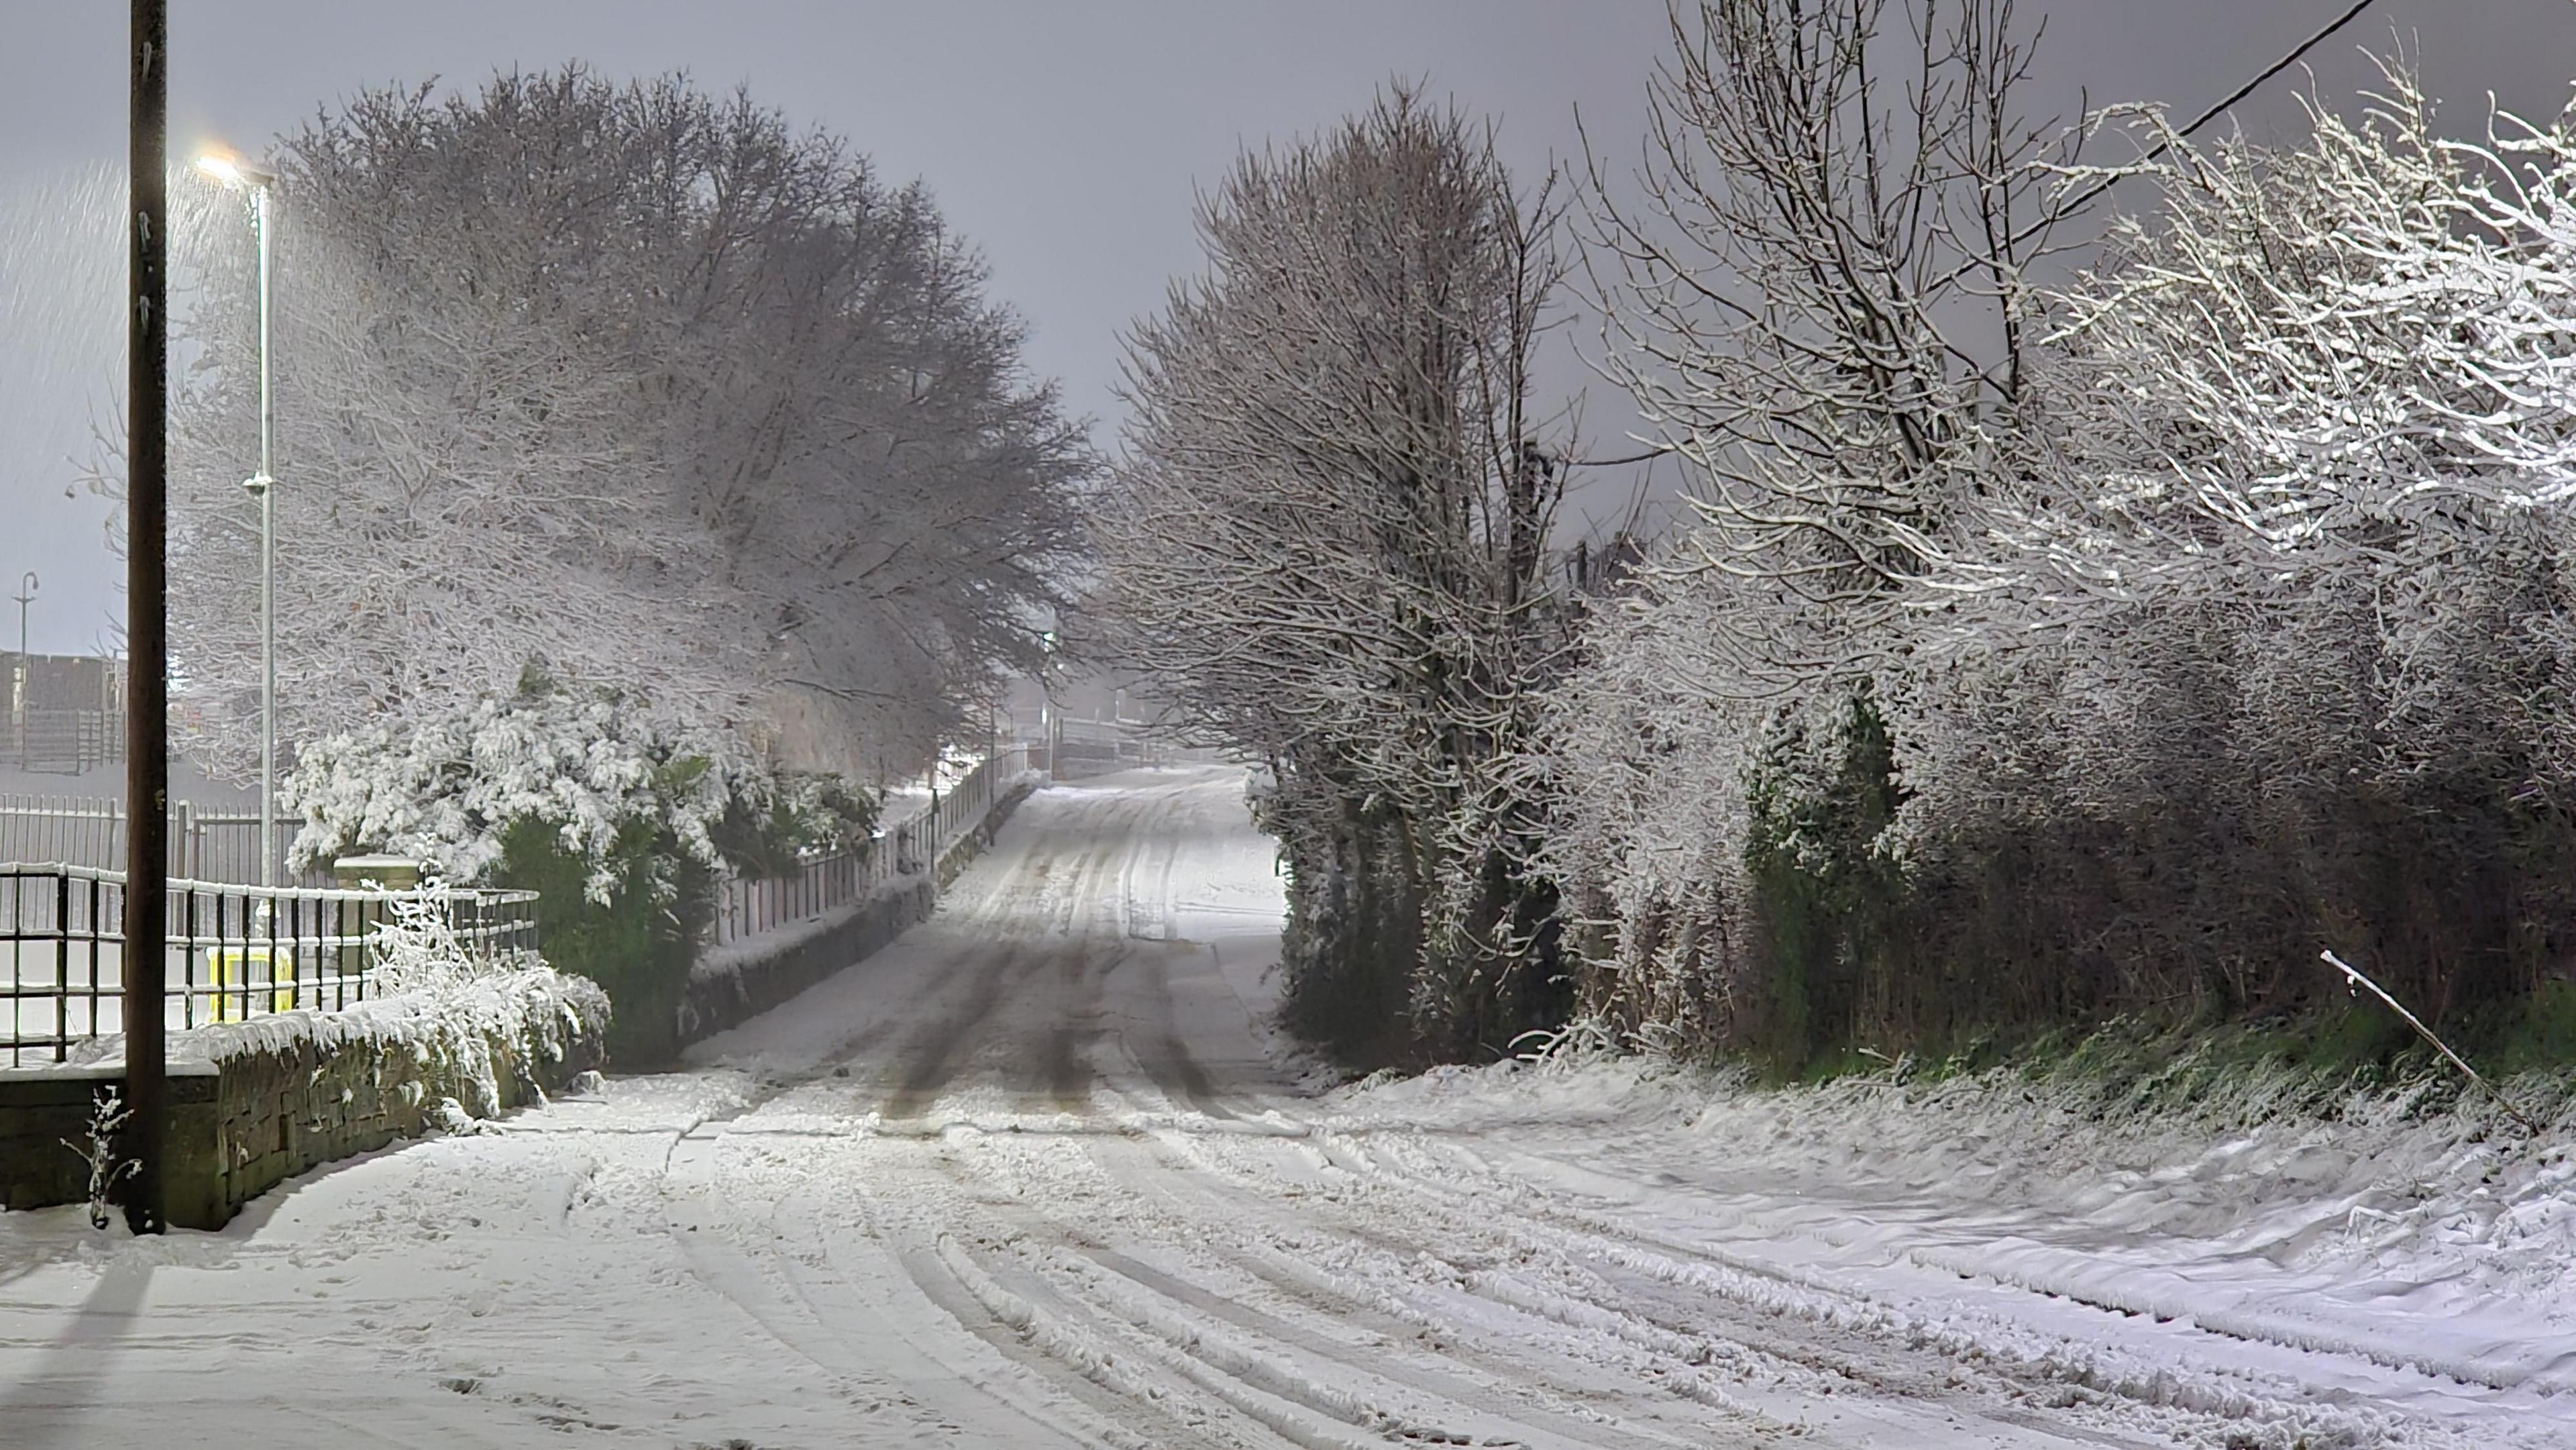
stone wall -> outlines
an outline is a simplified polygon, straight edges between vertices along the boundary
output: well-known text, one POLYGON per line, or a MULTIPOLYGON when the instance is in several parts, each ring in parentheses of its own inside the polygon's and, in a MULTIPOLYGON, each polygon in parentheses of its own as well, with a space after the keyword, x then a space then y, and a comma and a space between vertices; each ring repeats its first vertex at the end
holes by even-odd
MULTIPOLYGON (((559 1089, 580 1071, 603 1066, 608 1001, 594 984, 544 971, 493 980, 449 1001, 391 999, 332 1014, 286 1013, 171 1036, 170 1111, 164 1177, 170 1223, 180 1227, 218 1228, 256 1195, 316 1166, 448 1125, 449 1101, 469 1117, 490 1117, 559 1089)), ((997 803, 981 827, 949 846, 927 875, 912 877, 870 901, 754 941, 699 965, 677 1009, 680 1042, 693 1042, 773 1008, 879 949, 930 914, 941 891, 977 856, 1032 786, 1024 781, 997 803)), ((88 1167, 70 1144, 85 1143, 94 1093, 122 1083, 121 1041, 110 1037, 88 1045, 88 1063, 0 1070, 0 1208, 19 1209, 86 1201, 88 1167)))
MULTIPOLYGON (((439 1000, 392 999, 333 1014, 289 1013, 172 1035, 165 1191, 169 1222, 180 1227, 219 1228, 249 1199, 310 1168, 448 1125, 454 1114, 486 1118, 531 1101, 601 1063, 608 1004, 593 983, 536 970, 490 980, 439 1000)), ((87 1162, 57 1140, 85 1141, 93 1093, 122 1082, 122 1063, 110 1055, 85 1064, 0 1071, 0 1207, 16 1209, 86 1201, 87 1162)), ((122 1049, 117 1039, 102 1039, 107 1054, 122 1049)))
MULTIPOLYGON (((21 1209, 85 1202, 88 1194, 87 1134, 96 1097, 104 1091, 123 1091, 123 1065, 111 1063, 0 1070, 0 1208, 21 1209)), ((218 1227, 230 1214, 221 1209, 220 1156, 215 1147, 219 1075, 212 1063, 172 1063, 168 1080, 170 1157, 165 1172, 172 1221, 195 1227, 218 1227)))

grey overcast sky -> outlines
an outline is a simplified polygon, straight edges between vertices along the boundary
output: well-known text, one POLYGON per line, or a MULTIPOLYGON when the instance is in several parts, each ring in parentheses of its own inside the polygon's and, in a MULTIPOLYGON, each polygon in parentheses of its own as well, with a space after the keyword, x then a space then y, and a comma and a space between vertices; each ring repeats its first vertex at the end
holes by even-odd
MULTIPOLYGON (((1394 75, 1418 78, 1499 120, 1508 156, 1525 174, 1577 149, 1574 112, 1623 166, 1641 129, 1644 83, 1668 41, 1663 0, 1204 0, 806 0, 439 0, 178 0, 171 20, 173 149, 221 141, 252 151, 358 87, 436 78, 471 86, 496 67, 541 67, 577 58, 616 78, 684 69, 710 88, 746 83, 759 101, 847 137, 895 176, 925 178, 951 221, 989 257, 993 290, 1033 325, 1031 361, 1114 441, 1118 333, 1199 262, 1189 219, 1194 187, 1219 175, 1240 146, 1323 128, 1394 75)), ((118 603, 97 500, 66 495, 70 466, 121 367, 121 246, 98 198, 123 158, 125 7, 110 0, 0 0, 0 493, 0 594, 32 568, 44 577, 31 628, 38 650, 88 650, 118 603)), ((2344 7, 2337 0, 2022 0, 2049 17, 2033 111, 2073 113, 2078 98, 2162 100, 2187 115, 2226 92, 2344 7)), ((2387 46, 2393 30, 2421 48, 2429 86, 2465 122, 2493 89, 2514 109, 2554 114, 2576 73, 2576 0, 2380 0, 2313 58, 2322 90, 2343 97, 2369 77, 2355 45, 2387 46)), ((2288 125, 2299 77, 2283 76, 2242 109, 2249 130, 2288 125)), ((1595 440, 1616 440, 1623 413, 1596 383, 1585 417, 1595 440)))

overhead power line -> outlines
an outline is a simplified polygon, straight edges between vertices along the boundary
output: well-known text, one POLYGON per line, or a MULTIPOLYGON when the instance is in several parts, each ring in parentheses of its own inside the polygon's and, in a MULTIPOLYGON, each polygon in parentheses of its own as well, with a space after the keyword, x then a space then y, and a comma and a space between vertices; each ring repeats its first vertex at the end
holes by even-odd
MULTIPOLYGON (((2147 152, 2140 164, 2155 161, 2171 151, 2176 141, 2189 137, 2202 127, 2249 96, 2264 83, 2298 62, 2311 50, 2355 19, 2375 0, 2355 0, 2344 11, 2287 53, 2147 152)), ((2075 197, 2064 209, 2029 225, 2011 239, 2014 246, 2029 239, 2039 231, 2076 212, 2107 190, 2118 177, 2106 177, 2075 197)))
MULTIPOLYGON (((2187 137, 2209 121, 2244 99, 2265 82, 2297 62, 2310 50, 2359 16, 2375 0, 2356 0, 2348 8, 2286 55, 2258 74, 2182 128, 2178 135, 2187 137)), ((2159 155, 2171 145, 2167 144, 2150 155, 2159 155)))
MULTIPOLYGON (((2266 82, 2297 63, 2308 53, 2361 15, 2376 0, 2354 0, 2343 11, 2292 49, 2145 153, 2140 164, 2154 161, 2169 153, 2176 141, 2186 138, 2251 95, 2266 82)), ((2106 177, 2045 218, 2031 223, 2011 238, 2011 245, 2016 246, 2081 209, 2106 191, 2118 178, 2106 177)), ((1672 450, 1660 448, 1617 458, 1564 459, 1565 467, 1607 467, 1641 463, 1665 456, 1672 450)))

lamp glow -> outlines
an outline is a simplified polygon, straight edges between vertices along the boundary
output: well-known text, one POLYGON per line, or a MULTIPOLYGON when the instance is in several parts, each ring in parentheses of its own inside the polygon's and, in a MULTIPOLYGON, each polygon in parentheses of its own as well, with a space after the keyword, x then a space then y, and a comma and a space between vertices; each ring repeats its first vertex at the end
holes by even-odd
POLYGON ((238 157, 225 152, 208 152, 198 156, 196 163, 198 169, 229 188, 263 188, 275 180, 273 173, 244 164, 238 157))

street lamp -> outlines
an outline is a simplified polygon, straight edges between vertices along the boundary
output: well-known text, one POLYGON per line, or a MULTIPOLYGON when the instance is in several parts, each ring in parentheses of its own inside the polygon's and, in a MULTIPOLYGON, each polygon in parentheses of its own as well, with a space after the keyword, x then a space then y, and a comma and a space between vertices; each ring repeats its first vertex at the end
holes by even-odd
POLYGON ((278 855, 275 831, 276 746, 276 642, 272 368, 271 363, 271 292, 270 197, 274 174, 227 155, 211 153, 198 157, 198 168, 228 187, 251 191, 257 257, 257 343, 259 438, 259 470, 243 486, 261 502, 262 731, 259 841, 261 886, 276 886, 278 855))
POLYGON ((29 651, 28 608, 38 594, 39 579, 32 570, 23 575, 21 593, 11 597, 20 605, 21 629, 19 660, 19 675, 13 709, 19 737, 22 771, 31 769, 31 757, 27 716, 32 694, 32 657, 29 651))

